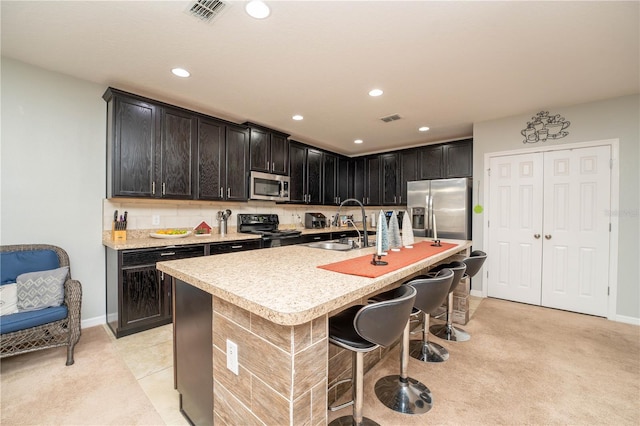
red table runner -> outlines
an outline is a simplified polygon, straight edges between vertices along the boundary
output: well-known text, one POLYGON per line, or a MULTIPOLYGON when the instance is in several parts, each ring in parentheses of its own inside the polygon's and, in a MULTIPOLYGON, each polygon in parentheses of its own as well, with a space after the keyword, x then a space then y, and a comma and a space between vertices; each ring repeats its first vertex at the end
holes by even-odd
POLYGON ((456 244, 448 243, 441 243, 440 247, 432 246, 430 241, 424 241, 415 244, 411 249, 405 248, 401 248, 399 252, 389 250, 387 256, 382 256, 381 260, 388 262, 388 265, 375 266, 371 264, 372 255, 368 255, 329 264, 317 266, 319 268, 335 272, 366 277, 373 278, 383 275, 409 265, 418 261, 445 251, 456 246, 456 244))

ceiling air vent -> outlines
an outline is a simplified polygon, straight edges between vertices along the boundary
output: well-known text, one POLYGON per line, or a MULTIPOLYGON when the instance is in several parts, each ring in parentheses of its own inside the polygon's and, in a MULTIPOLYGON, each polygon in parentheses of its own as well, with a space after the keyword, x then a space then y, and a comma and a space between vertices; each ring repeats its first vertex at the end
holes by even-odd
POLYGON ((222 1, 216 0, 196 0, 195 2, 191 3, 186 12, 191 15, 203 21, 208 23, 212 22, 214 18, 220 14, 228 5, 228 4, 222 1))
POLYGON ((380 120, 386 123, 398 120, 402 118, 399 114, 394 114, 380 118, 380 120))

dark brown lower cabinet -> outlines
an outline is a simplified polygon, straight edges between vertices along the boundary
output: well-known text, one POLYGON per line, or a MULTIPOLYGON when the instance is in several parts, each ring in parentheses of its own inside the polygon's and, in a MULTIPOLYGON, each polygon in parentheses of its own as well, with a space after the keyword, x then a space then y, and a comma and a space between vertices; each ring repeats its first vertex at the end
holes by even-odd
POLYGON ((172 279, 174 286, 173 293, 174 303, 174 382, 180 396, 180 412, 194 425, 213 425, 213 355, 212 332, 212 295, 177 279, 172 279))
POLYGON ((205 246, 201 244, 191 246, 144 249, 120 250, 106 249, 106 270, 107 290, 106 299, 107 322, 114 335, 118 338, 172 322, 171 291, 171 284, 168 278, 162 273, 156 270, 156 262, 200 256, 205 256, 205 246))

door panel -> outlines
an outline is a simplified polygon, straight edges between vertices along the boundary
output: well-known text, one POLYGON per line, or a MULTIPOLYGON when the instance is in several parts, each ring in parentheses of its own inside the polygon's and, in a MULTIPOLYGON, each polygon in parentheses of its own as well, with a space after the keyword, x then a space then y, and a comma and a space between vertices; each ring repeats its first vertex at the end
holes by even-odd
POLYGON ((490 164, 491 173, 490 177, 489 244, 489 261, 488 296, 533 304, 540 304, 542 245, 542 182, 543 162, 542 154, 525 154, 513 156, 492 158, 490 164))
POLYGON ((544 207, 544 221, 542 305, 550 307, 601 316, 607 316, 608 296, 609 239, 609 217, 607 213, 610 209, 610 148, 606 146, 569 150, 545 152, 544 190, 545 194, 544 207))

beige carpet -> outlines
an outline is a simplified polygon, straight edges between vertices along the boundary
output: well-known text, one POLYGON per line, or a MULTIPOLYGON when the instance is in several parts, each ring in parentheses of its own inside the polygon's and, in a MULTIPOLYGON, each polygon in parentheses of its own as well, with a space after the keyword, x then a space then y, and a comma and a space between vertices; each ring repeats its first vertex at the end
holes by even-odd
POLYGON ((1 363, 0 384, 0 422, 3 426, 16 425, 164 425, 163 421, 124 362, 119 356, 103 327, 93 327, 84 330, 75 350, 75 363, 71 366, 65 366, 66 348, 59 348, 35 352, 3 359, 1 363))
MULTIPOLYGON (((470 322, 463 328, 471 334, 471 340, 466 342, 449 342, 436 338, 432 339, 449 349, 451 355, 448 361, 438 364, 423 364, 411 358, 408 375, 423 382, 433 393, 434 409, 422 415, 397 414, 377 401, 373 388, 376 378, 399 373, 399 350, 394 350, 388 358, 365 376, 365 415, 383 425, 415 425, 438 424, 467 425, 640 425, 640 327, 589 316, 493 299, 484 299, 470 322)), ((331 414, 331 419, 348 413, 351 407, 331 414)))

